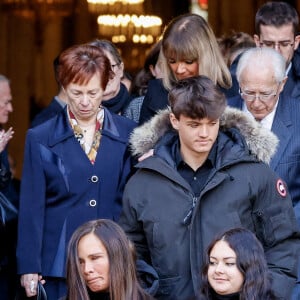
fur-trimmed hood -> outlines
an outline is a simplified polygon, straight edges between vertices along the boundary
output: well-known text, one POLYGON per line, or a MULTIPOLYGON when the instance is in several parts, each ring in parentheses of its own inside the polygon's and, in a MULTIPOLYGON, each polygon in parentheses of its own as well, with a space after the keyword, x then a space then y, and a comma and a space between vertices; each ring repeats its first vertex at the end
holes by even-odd
MULTIPOLYGON (((270 130, 263 128, 260 124, 240 110, 233 108, 227 107, 220 119, 220 130, 223 131, 233 127, 238 129, 244 137, 251 153, 255 155, 257 159, 268 164, 275 153, 279 142, 277 137, 270 130)), ((134 156, 140 156, 152 149, 161 137, 169 130, 173 130, 169 118, 169 108, 158 112, 154 117, 144 124, 134 129, 133 133, 131 134, 130 141, 131 151, 134 156)))

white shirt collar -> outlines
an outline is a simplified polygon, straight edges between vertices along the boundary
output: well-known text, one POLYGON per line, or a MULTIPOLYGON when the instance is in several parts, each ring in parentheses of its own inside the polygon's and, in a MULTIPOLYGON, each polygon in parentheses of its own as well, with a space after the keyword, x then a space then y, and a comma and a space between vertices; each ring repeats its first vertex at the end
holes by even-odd
MULTIPOLYGON (((274 108, 267 116, 260 121, 260 124, 265 128, 271 130, 273 122, 277 108, 279 100, 280 99, 278 99, 274 108)), ((243 102, 243 106, 242 110, 248 115, 254 119, 253 115, 251 113, 247 108, 247 107, 244 100, 243 102)))
POLYGON ((290 62, 290 63, 286 69, 286 74, 285 72, 286 76, 287 76, 292 66, 292 62, 290 62))

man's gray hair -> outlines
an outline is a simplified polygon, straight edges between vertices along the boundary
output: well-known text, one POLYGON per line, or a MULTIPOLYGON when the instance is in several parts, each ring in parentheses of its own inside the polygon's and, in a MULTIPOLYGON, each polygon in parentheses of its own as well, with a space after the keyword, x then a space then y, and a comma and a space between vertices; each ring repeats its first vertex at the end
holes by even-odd
POLYGON ((241 75, 246 68, 255 68, 257 71, 266 67, 272 67, 276 81, 279 83, 286 77, 286 64, 285 60, 283 56, 273 49, 264 47, 254 47, 256 48, 251 48, 245 51, 242 55, 238 63, 236 74, 239 84, 241 80, 241 75))
POLYGON ((5 76, 1 74, 0 75, 0 81, 4 81, 10 83, 10 80, 5 76))

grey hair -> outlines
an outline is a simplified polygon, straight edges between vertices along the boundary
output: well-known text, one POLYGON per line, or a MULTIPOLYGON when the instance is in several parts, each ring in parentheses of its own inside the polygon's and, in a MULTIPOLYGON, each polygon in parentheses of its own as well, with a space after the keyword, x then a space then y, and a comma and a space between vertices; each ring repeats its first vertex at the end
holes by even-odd
POLYGON ((274 72, 275 79, 278 83, 282 81, 286 76, 286 64, 285 60, 283 56, 273 49, 268 48, 264 47, 254 47, 256 48, 251 48, 245 51, 242 55, 239 61, 237 68, 236 74, 239 84, 241 80, 241 75, 246 68, 259 68, 259 70, 271 66, 274 72))
POLYGON ((0 75, 0 83, 1 81, 8 82, 10 85, 10 80, 5 76, 1 74, 0 75))
POLYGON ((87 44, 94 46, 95 46, 110 53, 118 65, 119 64, 123 63, 123 60, 119 51, 115 45, 115 44, 108 40, 102 40, 96 39, 92 41, 87 44))

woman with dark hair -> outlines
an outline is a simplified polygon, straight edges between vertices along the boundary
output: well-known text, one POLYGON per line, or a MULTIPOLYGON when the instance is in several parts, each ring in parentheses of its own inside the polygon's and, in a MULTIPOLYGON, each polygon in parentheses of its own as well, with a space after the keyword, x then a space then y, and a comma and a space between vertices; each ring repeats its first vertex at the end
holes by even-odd
POLYGON ((142 69, 138 72, 133 81, 131 89, 131 93, 139 97, 141 96, 145 96, 145 95, 147 91, 149 81, 156 78, 160 78, 163 76, 162 75, 159 64, 160 64, 159 59, 162 40, 160 40, 152 46, 147 53, 144 63, 144 65, 142 69))
POLYGON ((89 44, 97 47, 101 49, 106 55, 110 62, 112 71, 114 72, 114 76, 109 80, 103 94, 102 105, 112 112, 116 114, 123 115, 125 110, 132 99, 126 86, 121 82, 124 77, 124 63, 120 53, 116 46, 111 42, 107 40, 102 40, 96 39, 89 43, 89 44))
POLYGON ((159 57, 160 59, 161 39, 152 47, 146 57, 143 69, 142 68, 135 77, 132 84, 131 94, 137 96, 137 97, 133 99, 129 104, 124 112, 124 116, 128 117, 129 119, 133 120, 139 124, 140 113, 144 98, 147 91, 148 85, 150 81, 156 78, 161 78, 162 74, 160 68, 160 64, 159 57))
POLYGON ((270 276, 265 258, 263 247, 254 234, 249 230, 242 228, 236 228, 227 231, 221 234, 214 239, 209 246, 206 255, 206 263, 203 269, 202 278, 202 286, 200 294, 197 299, 202 300, 220 300, 224 299, 231 300, 272 300, 279 299, 274 294, 271 288, 270 276))
POLYGON ((68 247, 67 268, 67 280, 68 292, 67 299, 74 300, 102 299, 119 300, 140 300, 153 299, 141 287, 138 281, 135 264, 135 254, 134 247, 125 234, 121 227, 111 220, 103 219, 88 222, 79 227, 73 234, 68 247))

